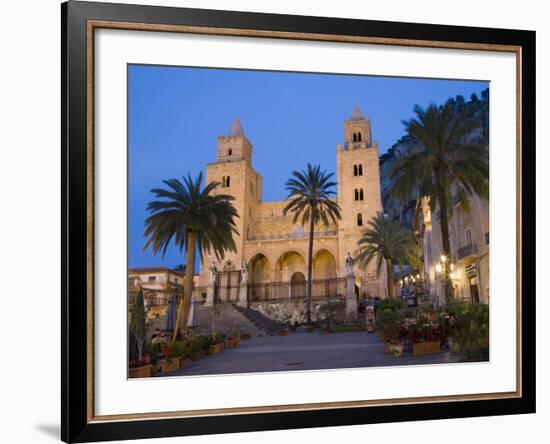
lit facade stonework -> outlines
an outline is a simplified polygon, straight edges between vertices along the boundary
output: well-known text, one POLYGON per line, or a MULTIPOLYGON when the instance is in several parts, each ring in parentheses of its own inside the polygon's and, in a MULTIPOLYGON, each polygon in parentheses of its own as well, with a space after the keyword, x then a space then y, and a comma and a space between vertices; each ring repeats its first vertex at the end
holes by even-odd
MULTIPOLYGON (((235 199, 233 203, 240 217, 236 221, 239 234, 236 238, 237 252, 228 254, 220 264, 213 255, 205 257, 200 270, 199 287, 206 288, 210 282, 210 268, 214 262, 218 271, 238 271, 246 263, 249 284, 276 282, 304 284, 307 274, 308 230, 298 223, 292 224, 293 214, 283 215, 283 210, 289 201, 262 202, 262 176, 253 168, 253 147, 243 132, 240 122, 236 120, 228 135, 217 137, 217 160, 206 167, 206 182, 215 181, 221 184, 215 192, 232 195, 235 199)), ((336 146, 337 199, 342 211, 342 219, 335 224, 316 226, 313 254, 313 281, 340 278, 346 277, 345 260, 348 252, 355 253, 358 241, 369 219, 382 210, 380 187, 378 144, 372 141, 370 122, 357 107, 350 118, 344 122, 344 143, 336 146)), ((355 265, 355 278, 356 292, 360 297, 385 296, 385 275, 377 276, 373 265, 367 271, 361 270, 355 265)), ((290 165, 289 172, 303 169, 306 165, 290 165)))
MULTIPOLYGON (((474 194, 470 198, 471 211, 467 213, 455 206, 452 217, 449 222, 449 235, 451 251, 451 261, 452 267, 451 278, 454 291, 454 296, 467 302, 476 302, 489 303, 489 202, 474 194)), ((427 290, 435 302, 440 304, 445 302, 442 274, 439 270, 438 264, 443 251, 438 211, 430 211, 429 202, 425 197, 421 204, 420 230, 424 252, 424 267, 427 290)))

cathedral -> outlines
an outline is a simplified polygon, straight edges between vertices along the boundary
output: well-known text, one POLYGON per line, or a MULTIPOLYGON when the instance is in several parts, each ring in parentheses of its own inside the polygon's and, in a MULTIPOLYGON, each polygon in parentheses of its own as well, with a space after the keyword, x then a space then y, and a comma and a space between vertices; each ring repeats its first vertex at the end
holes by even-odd
MULTIPOLYGON (((206 167, 206 183, 217 180, 221 185, 214 192, 232 195, 236 199, 232 202, 240 215, 236 221, 239 234, 236 238, 237 252, 226 254, 222 263, 217 262, 214 255, 204 257, 198 278, 196 290, 204 289, 209 285, 213 268, 220 279, 227 279, 217 284, 229 292, 225 297, 229 300, 237 298, 238 286, 245 273, 251 299, 290 297, 303 294, 307 274, 308 232, 301 224, 292 224, 293 214, 282 215, 288 201, 262 202, 262 175, 253 168, 253 146, 246 136, 237 118, 227 136, 219 136, 217 140, 217 160, 206 167), (278 290, 287 292, 277 296, 278 290), (236 291, 230 295, 232 287, 236 291)), ((357 249, 357 243, 370 218, 382 210, 381 200, 378 144, 372 141, 371 124, 357 106, 348 120, 344 120, 344 133, 343 144, 336 145, 336 157, 337 201, 340 206, 342 218, 335 224, 316 226, 313 249, 313 296, 338 296, 327 292, 341 293, 336 282, 350 275, 345 263, 349 253, 354 254, 357 249)), ((374 262, 365 270, 361 270, 355 263, 353 271, 356 295, 359 299, 386 295, 385 274, 377 275, 374 262)), ((306 165, 294 165, 292 170, 302 170, 306 165)), ((327 171, 335 171, 329 165, 327 171)))

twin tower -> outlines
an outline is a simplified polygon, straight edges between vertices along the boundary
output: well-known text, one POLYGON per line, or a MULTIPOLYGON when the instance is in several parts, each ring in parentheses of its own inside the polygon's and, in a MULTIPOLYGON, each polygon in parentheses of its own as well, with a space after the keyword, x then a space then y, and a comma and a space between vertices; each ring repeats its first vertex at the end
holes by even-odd
MULTIPOLYGON (((207 285, 210 265, 214 262, 219 270, 231 271, 241 269, 243 263, 247 263, 252 283, 275 281, 290 281, 306 271, 307 249, 307 237, 305 227, 292 223, 292 214, 282 215, 288 201, 262 202, 262 176, 254 170, 252 161, 253 147, 245 135, 238 118, 226 136, 218 136, 216 161, 207 165, 206 180, 220 182, 216 192, 234 196, 234 204, 240 216, 237 220, 239 235, 236 239, 237 252, 228 254, 222 263, 216 262, 215 257, 206 257, 200 272, 200 285, 207 285)), ((349 251, 353 255, 357 248, 357 243, 370 218, 382 210, 380 184, 378 144, 372 142, 371 123, 357 107, 344 123, 344 144, 337 144, 337 157, 336 172, 338 185, 336 198, 342 210, 342 219, 329 226, 317 226, 314 245, 313 279, 345 277, 344 263, 349 251)), ((361 297, 385 296, 384 276, 377 276, 375 269, 360 270, 355 266, 356 291, 361 297)), ((290 178, 291 171, 304 169, 307 165, 291 165, 288 173, 290 178)), ((330 166, 322 165, 329 171, 335 171, 330 166)), ((311 164, 316 164, 312 152, 311 164)))

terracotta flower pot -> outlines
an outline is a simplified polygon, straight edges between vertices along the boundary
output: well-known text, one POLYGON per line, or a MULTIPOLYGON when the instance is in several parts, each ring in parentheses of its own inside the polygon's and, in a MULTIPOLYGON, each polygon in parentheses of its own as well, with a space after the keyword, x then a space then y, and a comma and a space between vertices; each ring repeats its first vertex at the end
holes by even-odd
POLYGON ((151 377, 152 373, 152 369, 153 365, 148 364, 147 365, 139 367, 129 368, 129 378, 142 378, 151 377))
POLYGON ((234 347, 234 339, 231 337, 225 339, 225 347, 229 349, 234 347))
POLYGON ((210 353, 213 354, 217 354, 222 352, 223 348, 223 344, 222 343, 218 343, 210 346, 210 353))
POLYGON ((428 341, 430 342, 425 342, 413 343, 413 354, 416 356, 420 355, 431 354, 440 352, 440 345, 438 341, 428 341))
POLYGON ((388 347, 389 354, 390 353, 394 355, 392 356, 398 357, 402 356, 404 347, 403 344, 399 343, 400 344, 394 344, 390 343, 388 347))
POLYGON ((161 363, 161 368, 162 372, 170 372, 180 368, 180 358, 172 358, 169 360, 162 360, 161 363))

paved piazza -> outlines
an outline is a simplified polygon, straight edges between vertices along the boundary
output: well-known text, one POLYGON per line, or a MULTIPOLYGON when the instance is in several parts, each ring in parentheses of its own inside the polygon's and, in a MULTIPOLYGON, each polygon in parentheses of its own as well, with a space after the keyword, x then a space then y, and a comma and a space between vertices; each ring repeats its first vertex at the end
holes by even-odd
POLYGON ((185 368, 165 374, 165 376, 205 375, 257 372, 346 368, 424 364, 452 363, 459 362, 460 354, 446 352, 430 355, 414 356, 408 351, 398 358, 384 352, 384 345, 377 334, 369 334, 365 332, 324 334, 318 332, 310 333, 291 333, 287 336, 268 336, 255 338, 248 340, 241 340, 241 344, 238 348, 225 350, 219 354, 206 356, 195 362, 190 362, 185 368))

